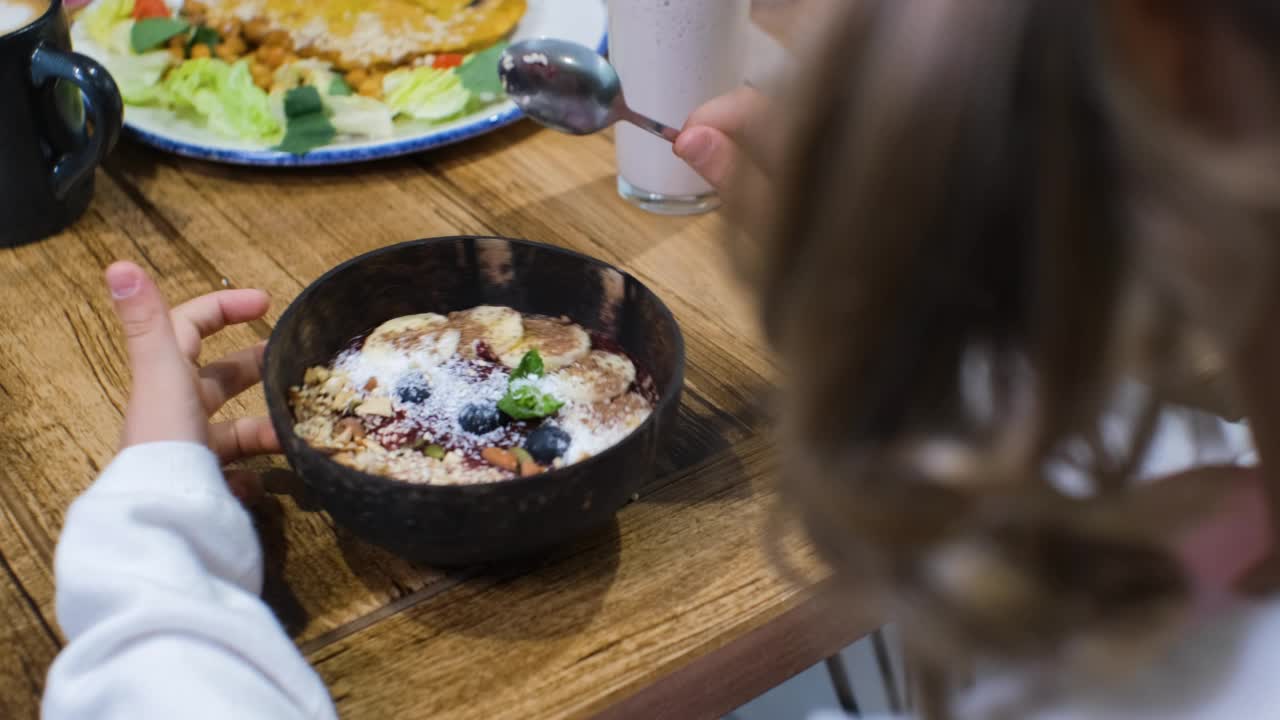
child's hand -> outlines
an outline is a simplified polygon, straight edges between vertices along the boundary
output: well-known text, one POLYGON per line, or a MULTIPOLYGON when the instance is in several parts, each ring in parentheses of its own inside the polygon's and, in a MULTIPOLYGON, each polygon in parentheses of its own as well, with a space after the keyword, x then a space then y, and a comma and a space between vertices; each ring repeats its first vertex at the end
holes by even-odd
POLYGON ((768 105, 767 97, 754 88, 745 87, 711 100, 692 112, 673 147, 674 152, 719 191, 724 192, 738 174, 747 170, 770 172, 775 169, 777 137, 782 129, 775 126, 771 132, 765 127, 768 105))
POLYGON ((780 161, 784 128, 769 118, 770 99, 752 87, 744 87, 709 101, 693 112, 673 145, 673 152, 717 190, 746 226, 756 226, 765 220, 774 199, 771 178, 776 174, 780 161))
MULTIPOLYGON (((122 447, 157 441, 189 441, 208 445, 224 464, 250 456, 279 452, 279 441, 266 417, 242 418, 210 424, 209 419, 227 401, 260 381, 263 342, 227 355, 202 367, 199 363, 201 340, 229 325, 261 319, 270 304, 266 293, 251 289, 219 291, 192 299, 170 311, 158 288, 140 267, 130 262, 116 262, 106 270, 106 280, 125 334, 133 382, 125 418, 122 447)), ((228 474, 228 482, 243 501, 251 492, 252 476, 242 472, 228 474)))

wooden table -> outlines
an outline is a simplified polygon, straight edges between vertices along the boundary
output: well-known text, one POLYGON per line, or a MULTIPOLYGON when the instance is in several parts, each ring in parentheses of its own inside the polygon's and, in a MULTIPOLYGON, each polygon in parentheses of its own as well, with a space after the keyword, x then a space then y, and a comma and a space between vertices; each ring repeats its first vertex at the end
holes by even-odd
MULTIPOLYGON (((266 288, 276 300, 267 320, 227 331, 206 345, 210 357, 268 336, 271 323, 308 281, 350 256, 410 238, 466 233, 511 235, 560 244, 600 257, 637 275, 671 305, 689 342, 687 384, 678 430, 655 479, 611 527, 532 566, 443 573, 411 565, 350 536, 282 483, 256 516, 268 557, 266 598, 329 686, 342 716, 352 718, 716 717, 862 636, 872 623, 831 610, 818 597, 779 578, 764 553, 761 528, 771 507, 775 454, 763 432, 774 364, 755 330, 751 309, 727 272, 722 218, 665 219, 630 208, 615 196, 611 137, 570 138, 522 124, 461 146, 410 158, 336 169, 267 171, 225 167, 174 158, 124 141, 99 175, 95 202, 84 218, 60 237, 0 254, 0 513, 0 718, 35 717, 47 668, 64 641, 55 620, 52 558, 64 510, 114 455, 129 380, 123 347, 101 279, 102 268, 121 257, 148 267, 175 302, 228 285, 266 288)), ((227 408, 228 414, 263 413, 261 393, 250 392, 227 408)))

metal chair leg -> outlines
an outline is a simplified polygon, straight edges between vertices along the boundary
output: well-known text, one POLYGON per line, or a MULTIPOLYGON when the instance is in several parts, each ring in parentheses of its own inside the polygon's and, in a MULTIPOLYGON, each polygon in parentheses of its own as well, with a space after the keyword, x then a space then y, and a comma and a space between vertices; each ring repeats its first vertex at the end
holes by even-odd
POLYGON ((825 662, 836 696, 841 707, 845 712, 857 717, 862 716, 852 687, 847 669, 842 656, 837 654, 827 658, 825 662))
POLYGON ((902 713, 905 705, 909 707, 896 676, 887 642, 882 628, 876 630, 872 635, 872 642, 875 659, 883 681, 890 711, 895 714, 902 713))

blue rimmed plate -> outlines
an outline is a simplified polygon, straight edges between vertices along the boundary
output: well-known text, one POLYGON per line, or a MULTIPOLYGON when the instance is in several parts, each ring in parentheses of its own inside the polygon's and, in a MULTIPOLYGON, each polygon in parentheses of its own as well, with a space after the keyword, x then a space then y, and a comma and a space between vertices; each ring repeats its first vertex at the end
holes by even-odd
MULTIPOLYGON (((126 107, 124 123, 126 132, 144 143, 177 155, 230 164, 257 166, 320 166, 356 163, 419 152, 469 139, 516 122, 523 116, 512 102, 504 101, 446 124, 431 124, 419 122, 397 122, 394 137, 373 140, 342 140, 300 156, 296 156, 225 137, 165 110, 139 107, 126 107)), ((513 34, 512 40, 541 36, 561 38, 605 50, 607 24, 605 0, 528 0, 528 10, 513 34)), ((91 56, 95 48, 81 44, 75 49, 91 56)))

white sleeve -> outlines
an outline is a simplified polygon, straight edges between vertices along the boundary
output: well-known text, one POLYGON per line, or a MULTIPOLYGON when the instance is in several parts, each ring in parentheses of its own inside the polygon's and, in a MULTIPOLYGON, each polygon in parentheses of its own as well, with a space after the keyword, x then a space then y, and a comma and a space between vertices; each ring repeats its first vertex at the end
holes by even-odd
POLYGON ((153 443, 125 449, 68 511, 55 558, 57 618, 69 641, 50 669, 42 707, 44 720, 145 718, 335 718, 327 690, 258 595, 262 582, 262 553, 249 517, 226 486, 216 457, 205 447, 190 443, 153 443))

